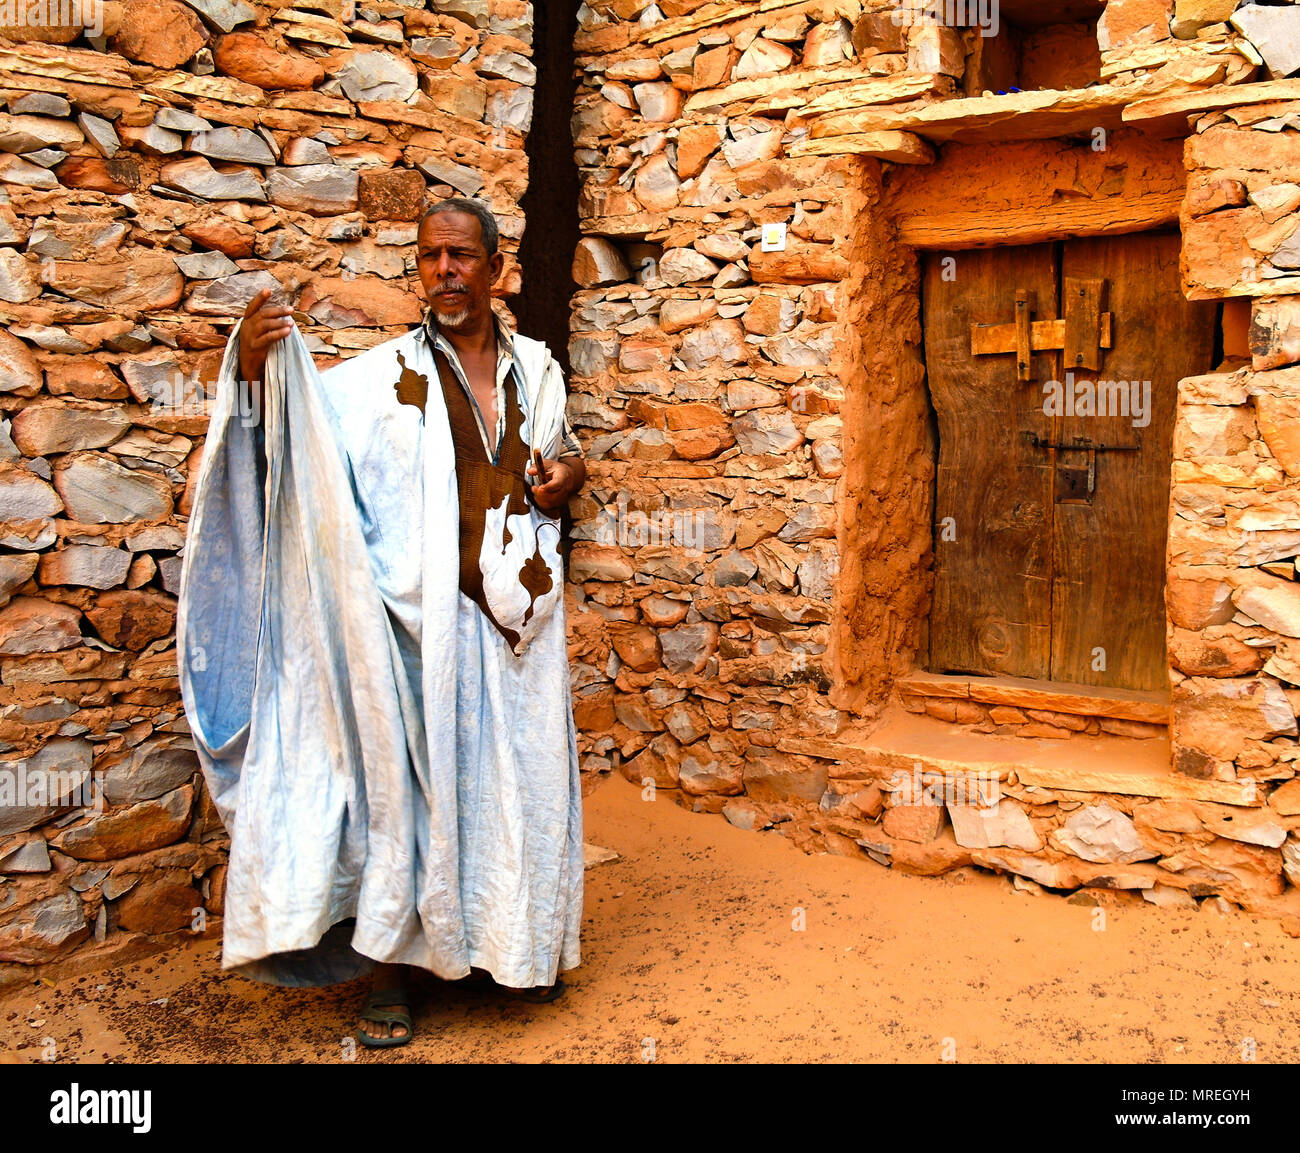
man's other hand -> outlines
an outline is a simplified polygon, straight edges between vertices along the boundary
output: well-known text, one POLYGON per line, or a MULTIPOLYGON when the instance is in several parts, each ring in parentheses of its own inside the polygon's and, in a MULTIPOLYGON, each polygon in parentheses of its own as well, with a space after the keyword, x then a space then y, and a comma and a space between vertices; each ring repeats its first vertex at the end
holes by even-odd
MULTIPOLYGON (((581 457, 574 456, 551 460, 543 459, 542 483, 535 483, 531 490, 532 498, 539 509, 550 516, 557 516, 564 510, 572 496, 578 491, 585 479, 585 464, 581 457)), ((531 481, 535 481, 540 477, 535 463, 530 463, 526 468, 531 481)))
POLYGON ((248 303, 240 329, 239 355, 242 380, 259 383, 263 376, 268 350, 271 345, 288 336, 292 328, 292 308, 270 303, 271 289, 263 289, 248 303))

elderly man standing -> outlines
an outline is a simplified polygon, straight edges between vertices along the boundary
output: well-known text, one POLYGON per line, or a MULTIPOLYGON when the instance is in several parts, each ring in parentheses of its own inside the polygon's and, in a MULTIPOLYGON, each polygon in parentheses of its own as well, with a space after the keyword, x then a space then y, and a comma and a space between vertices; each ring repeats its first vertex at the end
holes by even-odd
POLYGON ((526 1000, 551 1001, 564 990, 558 972, 578 965, 582 890, 581 803, 567 661, 558 516, 586 476, 579 448, 565 420, 562 374, 543 344, 508 332, 492 312, 490 290, 503 269, 495 219, 482 202, 454 198, 428 208, 417 229, 417 269, 428 307, 424 325, 318 374, 288 309, 262 293, 252 301, 227 345, 189 528, 178 621, 181 685, 207 782, 231 836, 222 965, 259 980, 292 985, 328 984, 374 971, 356 1038, 374 1048, 405 1044, 412 1036, 406 965, 448 979, 477 975, 526 1000))

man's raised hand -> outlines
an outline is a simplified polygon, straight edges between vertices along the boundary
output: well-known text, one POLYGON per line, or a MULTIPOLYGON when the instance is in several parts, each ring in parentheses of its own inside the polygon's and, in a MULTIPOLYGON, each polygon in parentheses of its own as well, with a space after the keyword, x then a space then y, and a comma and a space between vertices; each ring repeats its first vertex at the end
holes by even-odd
POLYGON ((292 308, 270 303, 271 289, 263 289, 248 303, 240 329, 239 357, 242 380, 261 383, 269 347, 289 335, 292 327, 292 308))

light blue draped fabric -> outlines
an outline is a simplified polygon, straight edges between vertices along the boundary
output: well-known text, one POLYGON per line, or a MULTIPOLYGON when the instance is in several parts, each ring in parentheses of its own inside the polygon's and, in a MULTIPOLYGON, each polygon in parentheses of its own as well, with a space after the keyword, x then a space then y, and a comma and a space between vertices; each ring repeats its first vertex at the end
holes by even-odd
MULTIPOLYGON (((362 974, 376 961, 414 964, 450 980, 482 967, 505 986, 544 986, 578 963, 582 894, 581 804, 562 598, 539 601, 518 656, 458 586, 457 492, 450 435, 433 357, 417 329, 319 374, 296 326, 267 356, 264 423, 242 419, 238 394, 238 326, 226 347, 188 530, 178 607, 178 657, 183 698, 209 788, 230 835, 222 966, 275 984, 327 984, 362 974), (425 412, 398 402, 393 386, 404 366, 431 381, 425 412)), ((529 445, 555 456, 563 419, 563 380, 542 344, 515 336, 515 360, 529 445)), ((538 543, 561 590, 555 521, 534 510, 514 534, 538 543)), ((484 546, 483 575, 508 601, 509 565, 484 546)))

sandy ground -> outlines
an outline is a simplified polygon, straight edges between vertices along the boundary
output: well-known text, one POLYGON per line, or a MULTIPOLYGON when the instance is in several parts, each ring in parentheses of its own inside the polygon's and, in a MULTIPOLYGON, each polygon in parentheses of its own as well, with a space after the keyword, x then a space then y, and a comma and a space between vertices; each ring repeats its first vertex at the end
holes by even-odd
POLYGON ((569 994, 553 1006, 530 1006, 428 977, 416 984, 416 1039, 405 1048, 374 1052, 349 1043, 363 982, 316 990, 278 990, 221 974, 217 944, 207 940, 112 972, 22 990, 0 1002, 0 1060, 37 1061, 51 1036, 60 1062, 339 1062, 421 1062, 1043 1062, 1243 1063, 1285 1063, 1300 1060, 1295 1024, 1300 1006, 1300 943, 1284 936, 1276 922, 1246 916, 1154 908, 1129 895, 1063 896, 1017 892, 1007 878, 968 871, 942 878, 911 878, 863 861, 803 854, 775 833, 740 832, 719 817, 690 814, 667 800, 643 802, 637 789, 615 777, 587 800, 587 840, 620 852, 621 859, 588 870, 582 966, 568 974, 569 994))

